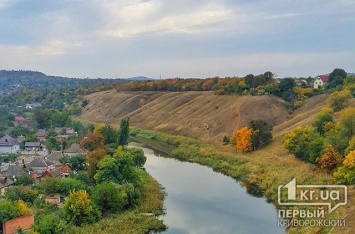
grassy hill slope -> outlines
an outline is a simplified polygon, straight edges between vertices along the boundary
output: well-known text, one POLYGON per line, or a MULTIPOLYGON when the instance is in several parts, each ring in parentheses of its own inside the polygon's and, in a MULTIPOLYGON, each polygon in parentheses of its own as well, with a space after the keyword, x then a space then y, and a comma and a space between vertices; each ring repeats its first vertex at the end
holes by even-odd
POLYGON ((122 117, 130 117, 132 125, 142 128, 147 128, 175 134, 179 134, 211 142, 221 142, 224 135, 230 136, 233 135, 236 129, 246 125, 252 120, 262 119, 275 126, 287 121, 288 113, 285 101, 273 96, 217 96, 210 92, 118 92, 113 90, 92 94, 86 97, 90 101, 84 110, 81 118, 92 122, 103 123, 118 124, 122 117))

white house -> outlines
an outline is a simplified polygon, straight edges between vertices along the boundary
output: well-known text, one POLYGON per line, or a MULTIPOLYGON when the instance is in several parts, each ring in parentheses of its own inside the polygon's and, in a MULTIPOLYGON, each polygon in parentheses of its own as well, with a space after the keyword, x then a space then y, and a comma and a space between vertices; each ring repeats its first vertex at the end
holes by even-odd
POLYGON ((20 150, 19 144, 16 139, 11 137, 12 136, 6 135, 4 137, 0 138, 0 153, 15 153, 20 150))
POLYGON ((314 89, 319 89, 323 87, 324 87, 325 84, 329 82, 329 75, 321 75, 317 76, 317 77, 314 82, 314 89))

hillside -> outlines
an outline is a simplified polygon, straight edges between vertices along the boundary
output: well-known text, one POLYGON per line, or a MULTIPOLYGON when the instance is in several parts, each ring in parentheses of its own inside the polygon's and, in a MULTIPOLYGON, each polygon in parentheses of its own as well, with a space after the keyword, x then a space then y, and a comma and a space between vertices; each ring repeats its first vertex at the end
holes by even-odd
POLYGON ((179 134, 210 142, 221 142, 224 135, 232 136, 236 129, 246 125, 252 120, 263 119, 274 126, 274 135, 277 136, 285 132, 284 130, 291 129, 296 125, 304 123, 310 123, 313 119, 314 114, 325 105, 326 95, 320 95, 312 98, 305 102, 305 105, 295 112, 293 118, 290 118, 285 102, 281 99, 274 96, 229 96, 225 95, 217 96, 210 92, 119 92, 112 90, 108 91, 95 93, 85 97, 90 101, 84 110, 81 118, 88 121, 100 123, 109 123, 117 126, 122 117, 130 117, 132 125, 143 128, 147 128, 175 134, 179 134))

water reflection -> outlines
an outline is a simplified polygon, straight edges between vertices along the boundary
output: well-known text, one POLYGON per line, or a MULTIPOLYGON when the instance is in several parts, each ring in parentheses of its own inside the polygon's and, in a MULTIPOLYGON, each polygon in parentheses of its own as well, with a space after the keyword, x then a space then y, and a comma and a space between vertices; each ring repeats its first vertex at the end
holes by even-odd
MULTIPOLYGON (((205 234, 210 233, 229 233, 233 234, 240 233, 268 233, 272 234, 285 233, 285 230, 277 226, 277 213, 273 205, 266 203, 265 199, 261 198, 257 198, 247 194, 245 190, 231 178, 212 171, 212 169, 196 164, 181 162, 170 158, 157 157, 151 149, 143 148, 147 159, 145 166, 147 171, 161 184, 165 187, 168 195, 165 200, 165 205, 168 212, 163 218, 169 228, 166 233, 178 234, 187 233, 205 234)), ((131 143, 131 145, 137 146, 137 144, 131 143)))

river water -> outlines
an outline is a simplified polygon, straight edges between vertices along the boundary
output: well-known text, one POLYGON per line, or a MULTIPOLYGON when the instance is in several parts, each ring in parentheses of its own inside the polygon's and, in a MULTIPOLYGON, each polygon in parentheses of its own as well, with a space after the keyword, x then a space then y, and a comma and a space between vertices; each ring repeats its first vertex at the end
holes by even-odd
MULTIPOLYGON (((143 148, 145 154, 147 158, 145 166, 146 170, 166 189, 167 195, 164 202, 166 209, 166 215, 161 217, 168 226, 168 230, 164 233, 175 234, 203 234, 216 233, 220 234, 224 233, 231 234, 272 234, 285 233, 285 230, 277 226, 277 212, 274 206, 266 202, 264 198, 257 198, 247 194, 245 189, 240 186, 236 181, 231 178, 216 172, 209 168, 198 164, 178 161, 174 159, 161 157, 151 149, 143 148)), ((130 143, 131 146, 140 146, 136 143, 130 143)))

